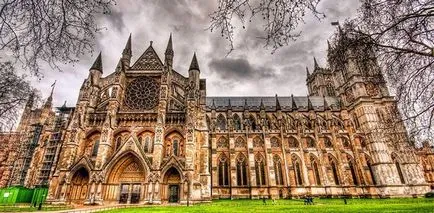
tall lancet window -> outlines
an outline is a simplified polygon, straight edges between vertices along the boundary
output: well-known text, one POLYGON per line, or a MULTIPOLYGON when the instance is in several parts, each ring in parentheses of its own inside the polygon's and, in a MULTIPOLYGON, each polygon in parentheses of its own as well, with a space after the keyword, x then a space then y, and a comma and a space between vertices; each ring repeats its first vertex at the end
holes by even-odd
POLYGON ((266 183, 265 164, 263 157, 261 156, 263 155, 257 154, 255 157, 255 163, 256 179, 256 183, 258 186, 267 184, 266 183))
POLYGON ((146 136, 144 142, 144 151, 145 153, 149 153, 150 152, 151 144, 151 140, 149 136, 146 136))
POLYGON ((338 172, 337 166, 334 160, 329 156, 329 160, 331 168, 334 181, 335 185, 339 185, 340 183, 338 172))
POLYGON ((274 163, 275 175, 276 185, 283 185, 283 178, 282 165, 280 157, 277 155, 275 155, 273 159, 274 163))
POLYGON ((244 155, 240 154, 237 159, 237 185, 240 186, 246 186, 247 184, 247 164, 246 159, 244 155))
POLYGON ((293 165, 295 177, 296 183, 296 185, 303 185, 303 181, 301 165, 300 161, 298 157, 293 155, 292 158, 293 165))
POLYGON ((366 157, 366 162, 369 170, 370 176, 372 180, 372 184, 375 185, 377 184, 376 181, 374 173, 372 166, 372 164, 370 158, 366 157))
POLYGON ((353 184, 355 185, 359 185, 357 175, 354 161, 350 158, 348 158, 348 165, 350 169, 352 180, 353 184))
POLYGON ((241 130, 241 120, 239 116, 237 115, 239 114, 235 114, 233 118, 234 125, 234 129, 237 130, 241 130))
POLYGON ((96 138, 94 145, 92 153, 92 157, 96 157, 98 153, 99 145, 99 141, 100 143, 99 137, 97 140, 96 138))
POLYGON ((172 150, 173 155, 178 156, 179 154, 179 140, 177 139, 173 139, 172 150))
POLYGON ((404 176, 402 171, 401 166, 396 156, 394 155, 392 155, 392 159, 394 162, 399 176, 401 184, 405 184, 405 181, 404 176))
POLYGON ((226 130, 226 118, 221 114, 219 114, 217 118, 217 126, 218 130, 226 130))
POLYGON ((315 157, 311 156, 310 161, 311 159, 311 166, 316 185, 321 185, 321 180, 319 171, 317 159, 316 161, 315 157))
POLYGON ((229 168, 228 161, 227 157, 223 154, 222 154, 219 159, 219 168, 218 172, 219 180, 219 185, 222 186, 228 186, 229 184, 229 168))

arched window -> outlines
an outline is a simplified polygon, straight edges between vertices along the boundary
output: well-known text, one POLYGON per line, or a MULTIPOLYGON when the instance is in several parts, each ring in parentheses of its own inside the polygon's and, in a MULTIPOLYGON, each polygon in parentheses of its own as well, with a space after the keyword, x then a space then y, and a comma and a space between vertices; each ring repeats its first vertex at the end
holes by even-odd
POLYGON ((296 183, 296 185, 303 185, 303 180, 301 166, 300 160, 296 156, 292 156, 292 160, 294 171, 296 183))
POLYGON ((236 130, 240 130, 242 129, 241 124, 241 120, 239 116, 237 115, 239 114, 235 114, 233 118, 234 125, 234 129, 236 130))
POLYGON ((313 138, 309 137, 306 138, 307 142, 307 147, 310 148, 315 148, 316 146, 315 140, 313 138))
POLYGON ((251 126, 251 130, 256 130, 257 128, 256 122, 254 117, 252 114, 249 119, 250 124, 251 126))
POLYGON ((340 183, 338 172, 337 166, 334 160, 330 157, 329 156, 329 160, 331 168, 334 181, 335 185, 339 185, 340 183))
POLYGON ((146 136, 145 138, 144 147, 144 151, 145 153, 149 153, 150 152, 151 142, 151 141, 149 136, 146 136))
POLYGON ((99 142, 100 142, 99 138, 95 140, 93 149, 92 153, 92 157, 96 157, 98 153, 99 146, 99 142))
POLYGON ((121 147, 122 141, 122 137, 120 136, 119 135, 116 139, 116 147, 115 145, 116 149, 117 150, 121 147))
POLYGON ((367 144, 366 145, 366 140, 365 139, 360 137, 359 139, 360 143, 360 145, 362 148, 366 148, 367 144))
POLYGON ((299 148, 299 144, 296 138, 292 137, 289 137, 288 139, 288 143, 290 148, 299 148))
POLYGON ((219 163, 219 174, 218 172, 219 180, 219 185, 221 186, 225 186, 229 185, 229 170, 228 161, 227 157, 223 154, 220 156, 219 163))
POLYGON ((349 158, 348 161, 349 168, 351 173, 352 180, 354 185, 359 185, 356 171, 354 162, 353 160, 349 158))
POLYGON ((276 185, 283 185, 283 180, 282 165, 280 157, 277 155, 275 155, 273 159, 274 163, 275 175, 276 185))
POLYGON ((258 186, 267 184, 266 183, 265 164, 263 157, 259 154, 257 154, 255 158, 255 163, 256 179, 256 183, 258 186))
POLYGON ((325 137, 324 140, 324 144, 326 148, 333 148, 331 140, 329 137, 325 137))
POLYGON ((246 186, 247 184, 247 167, 246 158, 241 154, 240 154, 237 159, 237 185, 240 186, 246 186))
POLYGON ((318 164, 316 160, 312 155, 310 159, 311 161, 311 165, 316 185, 321 185, 320 173, 319 172, 318 164))
POLYGON ((179 140, 177 139, 173 139, 172 147, 172 151, 173 155, 178 156, 179 154, 179 140))
POLYGON ((219 114, 217 118, 217 126, 218 130, 226 130, 226 118, 221 114, 219 114))
POLYGON ((342 144, 344 148, 350 148, 350 144, 348 138, 344 137, 341 137, 342 144))
POLYGON ((368 158, 366 158, 367 165, 369 170, 370 176, 372 180, 372 184, 375 185, 377 184, 376 181, 372 166, 371 160, 368 158))

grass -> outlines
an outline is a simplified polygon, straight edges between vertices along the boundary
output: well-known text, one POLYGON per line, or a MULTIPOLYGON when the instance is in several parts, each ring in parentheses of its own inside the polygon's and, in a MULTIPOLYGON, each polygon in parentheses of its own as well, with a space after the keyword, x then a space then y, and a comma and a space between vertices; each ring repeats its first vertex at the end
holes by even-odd
POLYGON ((434 199, 420 198, 402 198, 398 199, 347 199, 347 203, 345 206, 343 199, 314 199, 314 205, 304 205, 304 201, 299 199, 289 200, 276 200, 276 203, 273 205, 271 200, 267 200, 265 206, 262 200, 216 200, 211 203, 198 204, 189 207, 185 206, 150 206, 127 208, 111 210, 106 212, 114 213, 117 212, 127 213, 148 212, 168 212, 172 213, 181 212, 246 212, 254 213, 259 212, 342 212, 434 212, 434 199))

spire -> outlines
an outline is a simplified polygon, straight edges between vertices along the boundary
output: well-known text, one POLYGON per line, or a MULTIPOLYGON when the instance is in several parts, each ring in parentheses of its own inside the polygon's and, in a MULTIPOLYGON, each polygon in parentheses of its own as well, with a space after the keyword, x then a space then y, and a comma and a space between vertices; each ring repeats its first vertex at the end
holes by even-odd
POLYGON ((102 73, 103 71, 102 66, 101 51, 98 56, 90 69, 91 70, 97 70, 101 72, 102 73))
POLYGON ((323 100, 324 110, 330 110, 330 108, 328 104, 324 95, 323 96, 323 100))
POLYGON ((63 105, 60 107, 64 109, 65 108, 67 108, 66 103, 68 102, 65 100, 63 105))
POLYGON ((260 110, 265 110, 265 106, 264 105, 263 100, 261 97, 260 110))
POLYGON ((214 110, 216 109, 215 102, 213 98, 212 101, 211 109, 214 110))
POLYGON ((292 106, 291 105, 292 109, 292 110, 296 110, 298 108, 295 102, 293 94, 291 94, 291 98, 292 106))
POLYGON ((124 49, 122 53, 125 56, 132 56, 131 40, 131 32, 130 34, 124 49))
POLYGON ((245 98, 244 103, 244 110, 248 110, 247 98, 246 100, 245 98))
POLYGON ((277 94, 275 95, 276 103, 276 109, 277 111, 281 110, 281 108, 278 98, 277 94))
POLYGON ((172 55, 172 57, 174 53, 173 49, 172 40, 172 33, 170 33, 170 35, 169 39, 165 53, 167 55, 172 55))
POLYGON ((53 97, 52 98, 56 82, 58 81, 56 79, 55 81, 51 86, 51 92, 45 103, 45 106, 51 106, 53 97))
POLYGON ((190 66, 189 70, 198 70, 198 71, 200 70, 199 67, 196 57, 196 53, 194 53, 190 66))
POLYGON ((172 35, 171 33, 169 39, 165 53, 165 65, 168 66, 170 72, 172 68, 174 54, 172 42, 172 35))
POLYGON ((310 75, 310 73, 308 67, 306 65, 306 67, 307 79, 310 75))
POLYGON ((319 66, 315 57, 314 58, 314 70, 318 69, 319 67, 319 66))
POLYGON ((228 108, 231 109, 232 107, 230 97, 228 100, 228 108))
POLYGON ((308 110, 314 110, 314 108, 311 101, 309 96, 307 96, 308 100, 308 110))

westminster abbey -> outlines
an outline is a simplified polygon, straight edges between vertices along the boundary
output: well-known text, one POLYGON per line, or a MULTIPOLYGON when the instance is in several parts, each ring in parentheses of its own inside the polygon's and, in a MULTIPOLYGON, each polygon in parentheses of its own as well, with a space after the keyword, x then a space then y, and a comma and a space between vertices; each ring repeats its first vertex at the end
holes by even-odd
POLYGON ((114 71, 103 75, 103 59, 98 55, 81 87, 75 108, 64 106, 53 109, 51 95, 41 108, 34 107, 32 95, 25 108, 17 132, 0 133, 2 145, 0 152, 0 186, 21 185, 28 187, 45 186, 49 188, 47 201, 53 203, 95 204, 134 203, 146 203, 150 204, 200 202, 223 198, 274 198, 279 199, 309 196, 322 197, 378 197, 421 196, 434 186, 434 156, 432 147, 426 142, 422 148, 414 148, 400 119, 396 102, 389 92, 372 52, 356 47, 348 47, 343 44, 350 38, 343 34, 329 45, 328 54, 329 68, 323 68, 315 60, 313 68, 306 69, 309 96, 235 97, 209 97, 206 93, 206 79, 201 76, 200 62, 194 53, 186 77, 173 70, 174 53, 171 35, 162 61, 151 44, 134 63, 130 36, 114 71))

